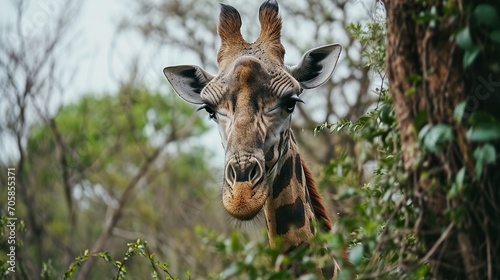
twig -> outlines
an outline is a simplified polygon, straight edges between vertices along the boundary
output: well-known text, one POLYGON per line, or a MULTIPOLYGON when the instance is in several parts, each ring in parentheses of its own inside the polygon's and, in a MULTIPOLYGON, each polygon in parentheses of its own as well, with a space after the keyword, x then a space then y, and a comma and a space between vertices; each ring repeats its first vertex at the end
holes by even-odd
POLYGON ((446 229, 441 235, 439 239, 435 242, 431 249, 427 252, 425 256, 418 261, 414 267, 420 266, 421 265, 428 261, 429 259, 435 252, 441 244, 444 240, 445 241, 448 236, 455 225, 455 223, 453 222, 451 223, 450 223, 446 229))

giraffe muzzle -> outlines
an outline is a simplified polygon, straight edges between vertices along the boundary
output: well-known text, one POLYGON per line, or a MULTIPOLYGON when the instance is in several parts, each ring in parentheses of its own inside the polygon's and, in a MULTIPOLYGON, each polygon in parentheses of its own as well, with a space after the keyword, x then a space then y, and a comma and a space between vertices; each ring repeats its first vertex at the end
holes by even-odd
POLYGON ((263 164, 258 161, 255 157, 251 156, 241 160, 233 159, 228 161, 225 171, 225 183, 223 189, 223 203, 224 207, 229 214, 234 217, 241 220, 249 220, 255 217, 262 208, 265 202, 269 192, 265 182, 265 173, 263 168, 263 164))

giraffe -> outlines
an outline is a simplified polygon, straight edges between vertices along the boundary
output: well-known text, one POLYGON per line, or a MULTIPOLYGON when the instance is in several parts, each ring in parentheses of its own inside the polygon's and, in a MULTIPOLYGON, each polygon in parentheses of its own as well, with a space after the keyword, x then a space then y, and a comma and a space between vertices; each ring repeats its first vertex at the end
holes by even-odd
MULTIPOLYGON (((282 23, 276 0, 267 0, 260 6, 259 13, 261 31, 257 41, 250 43, 243 39, 240 30, 242 24, 240 14, 234 7, 222 3, 217 32, 221 40, 221 45, 217 55, 218 73, 214 76, 198 66, 184 65, 166 67, 163 72, 177 94, 187 102, 200 105, 199 110, 205 110, 218 127, 225 156, 224 178, 222 189, 222 205, 229 214, 239 220, 252 220, 263 208, 270 246, 276 246, 276 237, 280 237, 280 250, 286 253, 309 242, 315 233, 313 225, 315 220, 327 231, 331 230, 332 224, 309 169, 301 156, 291 129, 291 117, 297 103, 303 102, 299 97, 303 90, 316 88, 329 80, 342 50, 339 44, 330 44, 307 51, 296 66, 288 66, 284 64, 285 49, 281 43, 281 31, 282 23)), ((331 274, 335 273, 337 266, 333 260, 331 274)))

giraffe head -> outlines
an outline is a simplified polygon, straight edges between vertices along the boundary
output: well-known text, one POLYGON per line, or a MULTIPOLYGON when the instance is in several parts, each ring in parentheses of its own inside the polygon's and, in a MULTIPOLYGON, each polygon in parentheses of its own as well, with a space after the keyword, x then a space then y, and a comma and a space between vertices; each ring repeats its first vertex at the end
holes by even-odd
POLYGON ((245 42, 240 32, 241 22, 240 14, 235 8, 222 4, 218 28, 221 44, 217 58, 219 69, 217 74, 213 75, 197 66, 186 65, 166 67, 163 72, 177 94, 186 101, 201 106, 199 110, 206 110, 211 119, 217 123, 225 153, 225 170, 222 190, 223 204, 228 213, 237 219, 244 220, 252 219, 263 207, 271 191, 271 183, 276 175, 276 166, 281 155, 285 154, 288 146, 283 140, 289 136, 291 116, 297 102, 301 102, 300 95, 304 89, 310 89, 320 86, 330 78, 341 51, 341 46, 337 44, 320 47, 307 51, 296 66, 284 66, 284 48, 280 41, 281 33, 281 19, 278 14, 278 3, 274 0, 268 0, 260 6, 259 15, 261 30, 260 35, 254 43, 245 42))

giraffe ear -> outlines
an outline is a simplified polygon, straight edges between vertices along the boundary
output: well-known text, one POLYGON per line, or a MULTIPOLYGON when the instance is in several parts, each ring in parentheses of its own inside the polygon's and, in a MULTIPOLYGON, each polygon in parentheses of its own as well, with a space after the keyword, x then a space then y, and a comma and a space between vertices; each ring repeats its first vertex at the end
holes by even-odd
POLYGON ((289 67, 288 68, 289 73, 297 80, 304 89, 311 89, 322 85, 330 78, 334 70, 340 55, 342 48, 339 44, 331 44, 309 50, 304 55, 301 60, 297 65, 289 67))
POLYGON ((179 66, 172 66, 164 68, 163 72, 165 76, 175 91, 181 98, 190 103, 197 104, 203 104, 203 101, 201 99, 200 94, 202 90, 213 77, 212 75, 201 68, 201 67, 189 65, 181 65, 179 66))

